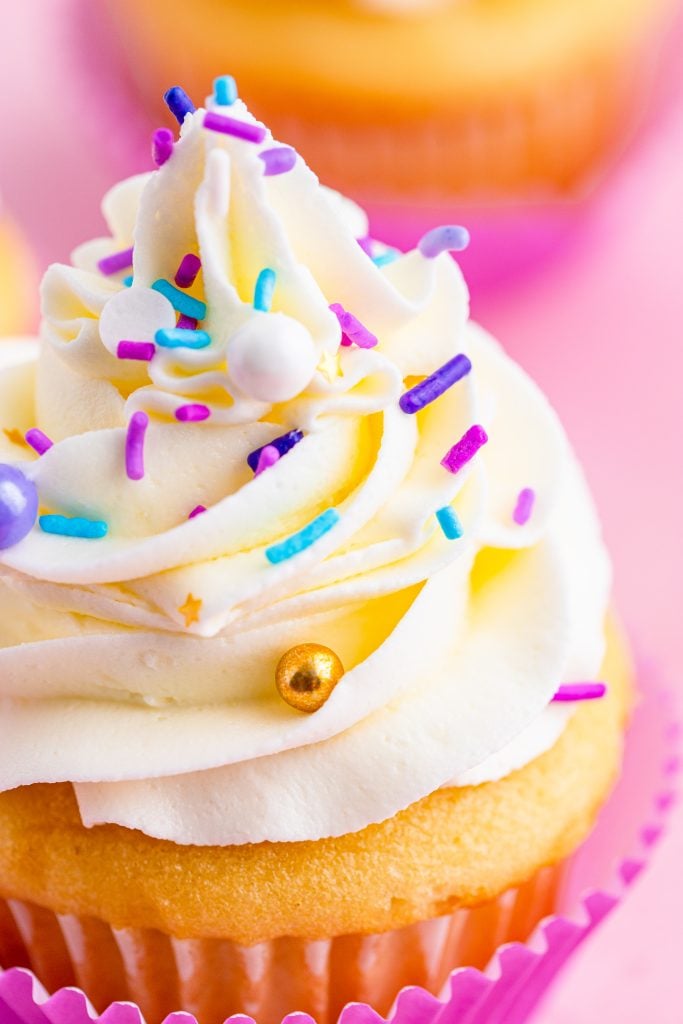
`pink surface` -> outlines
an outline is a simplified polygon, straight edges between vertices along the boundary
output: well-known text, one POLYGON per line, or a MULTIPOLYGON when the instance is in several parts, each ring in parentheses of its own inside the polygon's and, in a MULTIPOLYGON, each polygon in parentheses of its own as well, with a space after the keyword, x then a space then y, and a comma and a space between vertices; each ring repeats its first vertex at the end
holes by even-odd
MULTIPOLYGON (((557 406, 587 470, 601 512, 617 570, 616 587, 620 609, 642 648, 661 661, 676 681, 683 652, 681 534, 683 519, 683 480, 681 475, 683 334, 683 82, 677 94, 670 95, 574 243, 534 275, 519 279, 509 289, 473 295, 473 311, 533 373, 557 406)), ((25 225, 44 260, 64 257, 72 245, 102 229, 96 209, 101 192, 125 171, 144 168, 147 127, 136 121, 131 127, 132 143, 115 129, 122 102, 118 80, 111 77, 100 95, 92 92, 93 50, 81 44, 93 36, 76 29, 71 14, 81 8, 81 0, 24 0, 3 10, 4 59, 0 62, 0 90, 15 101, 4 103, 0 183, 6 200, 25 225), (85 70, 80 64, 84 51, 91 65, 85 70), (107 108, 100 104, 102 94, 110 96, 107 108), (87 116, 77 115, 86 98, 87 116)), ((603 1024, 607 1019, 629 1024, 649 1019, 661 1024, 680 1024, 683 989, 679 939, 683 908, 680 866, 683 862, 683 818, 678 814, 670 837, 636 890, 576 960, 538 1019, 544 1024, 603 1024)))

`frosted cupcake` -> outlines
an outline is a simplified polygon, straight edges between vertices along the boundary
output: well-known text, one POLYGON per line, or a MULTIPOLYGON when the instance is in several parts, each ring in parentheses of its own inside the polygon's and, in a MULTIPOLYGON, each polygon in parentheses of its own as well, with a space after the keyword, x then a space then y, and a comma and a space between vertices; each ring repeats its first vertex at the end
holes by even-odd
POLYGON ((449 251, 466 244, 463 228, 437 227, 402 257, 369 242, 363 213, 321 184, 293 149, 277 143, 236 97, 233 80, 224 77, 204 111, 177 88, 167 98, 182 127, 179 140, 160 130, 153 141, 157 169, 118 185, 103 202, 110 235, 79 248, 71 266, 52 266, 43 280, 43 327, 39 346, 1 348, 0 409, 27 446, 6 448, 0 470, 0 897, 0 964, 30 963, 48 987, 78 982, 101 1010, 114 998, 134 998, 152 1024, 174 1009, 188 1008, 209 1024, 241 1010, 269 1023, 296 1008, 329 1020, 349 1000, 362 999, 386 1013, 401 986, 417 982, 436 992, 454 966, 483 966, 499 942, 524 937, 554 905, 558 885, 618 772, 631 672, 615 629, 604 643, 611 574, 591 500, 563 431, 542 393, 484 332, 468 320, 467 290, 449 251))

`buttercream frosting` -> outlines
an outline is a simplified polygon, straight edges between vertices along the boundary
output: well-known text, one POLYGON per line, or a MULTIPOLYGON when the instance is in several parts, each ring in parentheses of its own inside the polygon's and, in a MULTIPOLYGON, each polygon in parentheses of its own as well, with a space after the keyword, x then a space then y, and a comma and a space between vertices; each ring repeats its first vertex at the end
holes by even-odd
MULTIPOLYGON (((560 682, 595 676, 601 661, 610 572, 591 500, 556 415, 538 388, 483 330, 469 321, 467 292, 457 264, 445 253, 429 260, 415 250, 377 267, 366 250, 367 221, 354 205, 323 188, 300 158, 289 172, 265 177, 258 151, 274 146, 268 132, 259 144, 205 129, 202 109, 186 117, 171 157, 161 168, 115 186, 102 205, 110 235, 77 249, 71 266, 52 266, 44 277, 42 341, 0 344, 0 406, 6 430, 39 427, 54 444, 39 457, 1 433, 2 460, 20 467, 36 483, 43 511, 105 521, 109 532, 100 540, 55 536, 35 527, 22 542, 0 554, 0 790, 37 782, 73 782, 85 825, 113 822, 180 843, 218 844, 315 839, 361 829, 394 813, 443 785, 469 785, 504 776, 553 744, 572 711, 548 705, 560 682), (315 354, 306 381, 293 397, 271 403, 246 392, 230 374, 230 344, 239 331, 277 331, 284 318, 305 333, 315 354), (278 698, 274 668, 284 650, 303 642, 321 643, 337 652, 347 671, 324 706, 312 716, 297 712, 278 698), (170 281, 188 251, 201 257, 201 274, 185 294, 207 309, 200 325, 212 340, 205 348, 157 348, 150 363, 117 358, 119 337, 148 342, 177 320, 171 300, 154 285, 170 281), (401 411, 400 394, 459 353, 469 356, 473 370, 415 416, 401 411), (275 563, 266 552, 332 507, 337 514, 330 529, 299 554, 275 563), (448 473, 440 460, 473 423, 483 424, 490 440, 458 473, 448 473), (142 480, 126 477, 126 426, 140 410, 148 415, 142 480), (264 472, 254 475, 247 456, 292 429, 303 439, 264 472), (344 344, 334 303, 353 313, 378 341, 371 349, 344 344), (99 259, 133 246, 132 284, 97 270, 99 259), (264 267, 276 272, 271 311, 254 310, 254 284, 264 267), (517 494, 528 485, 537 493, 532 517, 521 527, 512 520, 517 494), (457 510, 464 536, 448 541, 434 514, 447 505, 457 510), (178 422, 176 410, 191 402, 211 411, 205 422, 178 422)), ((249 125, 257 123, 238 100, 229 115, 249 125)))

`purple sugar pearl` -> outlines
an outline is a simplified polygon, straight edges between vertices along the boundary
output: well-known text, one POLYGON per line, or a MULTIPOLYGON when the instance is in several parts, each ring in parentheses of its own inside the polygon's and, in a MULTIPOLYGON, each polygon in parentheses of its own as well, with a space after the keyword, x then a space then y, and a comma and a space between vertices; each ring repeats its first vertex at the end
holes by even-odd
POLYGON ((31 481, 18 469, 6 464, 0 464, 0 549, 8 549, 26 537, 36 522, 38 511, 38 496, 35 484, 31 481))

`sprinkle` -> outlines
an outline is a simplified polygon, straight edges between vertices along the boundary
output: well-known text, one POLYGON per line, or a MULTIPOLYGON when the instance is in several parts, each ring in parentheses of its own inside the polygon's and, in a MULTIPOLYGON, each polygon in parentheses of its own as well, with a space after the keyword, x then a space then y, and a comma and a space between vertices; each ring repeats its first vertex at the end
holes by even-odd
POLYGON ((26 433, 25 438, 26 442, 41 456, 53 446, 52 440, 38 428, 32 428, 26 433))
POLYGON ((191 330, 177 327, 175 328, 162 328, 156 331, 155 336, 156 344, 161 347, 171 349, 180 348, 201 349, 207 347, 211 342, 211 337, 207 332, 200 330, 191 330))
POLYGON ((330 508, 321 514, 305 527, 282 542, 266 548, 265 553, 266 557, 271 564, 277 564, 287 560, 303 551, 312 545, 321 537, 333 528, 341 519, 336 509, 330 508))
POLYGON ((175 284, 180 288, 189 288, 194 282, 201 267, 201 261, 199 257, 192 253, 187 253, 182 259, 175 276, 175 284))
POLYGON ((108 529, 106 522, 78 517, 71 518, 59 515, 50 514, 39 516, 39 526, 46 533, 77 538, 92 539, 100 539, 106 536, 108 529))
POLYGON ((402 254, 400 250, 394 249, 389 249, 373 257, 372 257, 374 264, 379 268, 392 263, 399 259, 402 254))
POLYGON ((451 251, 461 251, 467 248, 470 240, 470 235, 466 228, 454 225, 448 225, 435 228, 426 233, 420 240, 417 247, 419 251, 425 258, 432 259, 444 252, 451 251))
POLYGON ((271 176, 283 174, 292 170, 296 163, 297 159, 297 153, 293 148, 286 146, 279 146, 259 152, 259 156, 263 161, 265 165, 264 176, 271 176))
POLYGON ((193 509, 189 514, 188 519, 192 519, 205 512, 206 512, 206 507, 200 504, 193 508, 193 509))
POLYGON ((374 246, 373 239, 369 236, 363 236, 365 237, 357 238, 356 240, 358 244, 365 253, 371 258, 373 257, 373 252, 374 246))
POLYGON ((533 489, 528 487, 521 490, 518 495, 516 505, 513 514, 513 521, 519 525, 525 525, 529 520, 533 511, 536 495, 533 489))
POLYGON ((122 340, 118 343, 117 350, 117 357, 120 359, 126 359, 142 361, 151 361, 155 354, 156 350, 155 343, 126 340, 122 340))
POLYGON ((250 468, 255 472, 258 466, 259 459, 264 447, 275 447, 280 456, 284 456, 297 444, 303 439, 303 433, 299 430, 292 430, 270 441, 267 446, 263 446, 251 452, 247 457, 247 461, 250 468))
POLYGON ((167 298, 178 312, 187 316, 195 318, 198 320, 203 320, 206 314, 206 304, 178 289, 165 279, 159 279, 153 283, 151 287, 167 298))
POLYGON ((16 428, 3 428, 3 432, 10 442, 21 447, 26 447, 27 443, 23 434, 16 428))
POLYGON ((460 538, 463 534, 464 530, 458 516, 450 505, 440 508, 435 514, 444 534, 448 540, 454 540, 460 538))
POLYGON ((596 699, 603 697, 607 690, 606 684, 602 682, 579 682, 581 683, 564 684, 560 686, 552 699, 553 702, 569 702, 596 699))
POLYGON ((129 288, 132 286, 133 282, 133 275, 131 274, 122 279, 122 283, 125 287, 129 288))
POLYGON ((272 304, 273 294, 276 282, 276 272, 270 268, 264 268, 259 274, 255 286, 253 304, 255 310, 263 312, 269 312, 272 304))
POLYGON ((340 303, 332 303, 329 308, 336 316, 342 329, 343 335, 341 343, 344 346, 349 346, 354 342, 359 348, 368 349, 378 345, 378 339, 352 314, 346 311, 340 303))
POLYGON ((174 86, 167 91, 164 95, 164 99, 169 109, 180 125, 182 125, 187 114, 194 113, 196 109, 186 92, 179 86, 174 86))
POLYGON ((175 410, 175 416, 178 421, 185 422, 199 422, 208 419, 211 415, 211 411, 206 405, 196 403, 192 404, 186 404, 179 407, 175 410))
POLYGON ((185 604, 179 607, 178 610, 185 618, 185 627, 188 628, 193 624, 199 622, 199 615, 202 605, 202 599, 197 599, 190 593, 188 593, 185 604))
POLYGON ((400 407, 404 413, 413 414, 419 411, 439 397, 452 386, 468 374, 472 367, 469 358, 463 354, 458 354, 415 386, 403 394, 399 400, 400 407))
POLYGON ((489 440, 484 428, 479 425, 473 425, 463 436, 447 453, 441 461, 441 465, 454 475, 472 459, 478 450, 489 440))
POLYGON ((229 75, 223 75, 214 79, 214 94, 215 102, 221 106, 231 106, 236 101, 238 94, 235 79, 229 75))
POLYGON ((203 126, 207 129, 232 136, 242 140, 259 144, 263 142, 266 136, 266 129, 261 125, 242 121, 210 111, 204 115, 203 126))
POLYGON ((173 133, 167 128, 163 127, 155 130, 152 136, 152 157, 155 164, 159 167, 163 166, 169 159, 173 153, 174 145, 174 138, 173 133))
POLYGON ((103 274, 108 276, 119 272, 132 266, 133 258, 133 247, 112 254, 97 261, 97 269, 103 274))
POLYGON ((261 449, 257 465, 255 471, 255 477, 258 476, 277 462, 281 458, 280 453, 274 445, 266 445, 261 449))
POLYGON ((127 430, 125 446, 125 453, 126 473, 129 479, 136 481, 144 478, 144 443, 146 431, 149 424, 149 419, 146 413, 138 411, 131 417, 127 430))
POLYGON ((180 314, 176 326, 178 329, 191 330, 196 330, 198 322, 197 319, 180 314))

